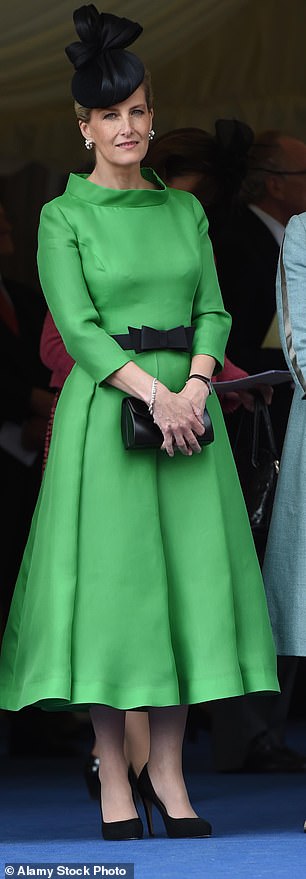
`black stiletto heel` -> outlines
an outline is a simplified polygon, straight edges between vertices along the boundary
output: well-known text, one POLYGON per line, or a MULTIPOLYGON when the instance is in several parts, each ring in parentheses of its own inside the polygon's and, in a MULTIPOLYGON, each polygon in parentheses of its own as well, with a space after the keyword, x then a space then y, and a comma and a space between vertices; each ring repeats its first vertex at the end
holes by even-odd
POLYGON ((152 809, 152 805, 151 801, 145 798, 142 799, 144 800, 142 800, 145 812, 148 829, 148 830, 150 837, 155 837, 153 823, 152 809))
POLYGON ((191 818, 174 818, 169 815, 164 805, 155 792, 148 773, 147 764, 143 769, 138 779, 138 790, 143 802, 150 836, 154 836, 152 816, 152 805, 153 803, 162 816, 168 837, 173 838, 199 838, 210 837, 212 833, 212 828, 209 822, 199 817, 191 818))

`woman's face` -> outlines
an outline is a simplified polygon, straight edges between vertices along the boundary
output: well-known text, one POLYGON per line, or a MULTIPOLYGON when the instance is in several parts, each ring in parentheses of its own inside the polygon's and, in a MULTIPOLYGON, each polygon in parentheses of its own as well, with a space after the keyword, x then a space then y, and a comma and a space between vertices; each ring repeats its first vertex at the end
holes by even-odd
POLYGON ((124 101, 106 109, 92 109, 89 123, 79 122, 81 131, 84 137, 92 141, 95 145, 97 163, 103 162, 113 166, 125 167, 140 163, 146 154, 149 142, 149 132, 152 126, 153 111, 148 109, 146 102, 144 88, 141 84, 134 93, 124 101))

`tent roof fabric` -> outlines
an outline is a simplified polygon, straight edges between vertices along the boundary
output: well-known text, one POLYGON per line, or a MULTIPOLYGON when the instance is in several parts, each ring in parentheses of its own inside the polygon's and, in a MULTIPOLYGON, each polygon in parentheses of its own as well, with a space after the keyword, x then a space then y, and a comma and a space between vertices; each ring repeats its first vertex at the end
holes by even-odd
MULTIPOLYGON (((72 69, 64 53, 64 46, 76 38, 71 13, 80 4, 75 0, 61 0, 47 5, 43 0, 17 0, 6 4, 1 14, 0 50, 1 54, 0 88, 2 108, 24 107, 43 102, 47 99, 65 99, 70 93, 70 83, 72 69)), ((248 4, 249 0, 193 0, 191 5, 184 0, 144 2, 140 0, 131 0, 127 3, 109 0, 106 11, 126 16, 143 24, 144 32, 137 42, 136 52, 148 65, 157 66, 178 56, 185 48, 197 41, 200 33, 207 35, 229 16, 238 9, 248 4)))
MULTIPOLYGON (((159 134, 171 128, 192 125, 212 130, 217 116, 242 118, 256 129, 279 128, 306 140, 306 55, 305 50, 306 0, 191 0, 109 0, 105 11, 127 16, 141 23, 145 30, 135 45, 135 50, 152 72, 156 105, 154 127, 159 134)), ((0 144, 0 174, 33 160, 64 170, 79 163, 84 152, 73 114, 70 83, 73 70, 63 48, 76 37, 71 13, 79 4, 79 0, 10 0, 1 11, 0 54, 0 107, 2 111, 3 132, 0 144)))

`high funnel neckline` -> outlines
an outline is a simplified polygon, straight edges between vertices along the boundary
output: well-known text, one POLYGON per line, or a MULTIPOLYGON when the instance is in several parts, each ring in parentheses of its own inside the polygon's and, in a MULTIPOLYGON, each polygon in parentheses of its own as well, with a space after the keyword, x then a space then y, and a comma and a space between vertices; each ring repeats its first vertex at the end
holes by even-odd
POLYGON ((167 187, 151 168, 141 168, 141 174, 144 179, 155 184, 159 188, 153 189, 116 189, 106 188, 96 184, 88 180, 88 174, 79 174, 71 173, 69 177, 66 189, 71 195, 88 203, 104 206, 139 207, 159 205, 165 202, 168 198, 169 193, 167 187))

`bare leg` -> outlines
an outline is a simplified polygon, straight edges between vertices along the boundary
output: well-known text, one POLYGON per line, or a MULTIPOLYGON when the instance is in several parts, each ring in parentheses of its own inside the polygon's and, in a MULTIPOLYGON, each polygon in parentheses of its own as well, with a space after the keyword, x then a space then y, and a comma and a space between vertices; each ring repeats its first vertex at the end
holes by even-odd
POLYGON ((98 748, 97 739, 95 738, 93 746, 91 751, 91 755, 94 757, 98 757, 98 748))
POLYGON ((101 801, 103 818, 105 822, 121 821, 137 817, 137 813, 133 800, 127 773, 128 769, 124 754, 124 742, 125 712, 117 709, 102 705, 92 705, 90 711, 96 738, 95 751, 100 760, 99 773, 101 784, 101 801))
MULTIPOLYGON (((149 757, 150 743, 150 732, 148 715, 148 711, 136 711, 130 710, 126 712, 125 723, 124 748, 124 752, 127 765, 133 768, 138 777, 143 767, 147 762, 149 757)), ((91 756, 98 757, 98 744, 96 738, 91 751, 91 756)))
POLYGON ((172 706, 165 708, 150 708, 149 713, 151 745, 148 766, 148 770, 151 781, 156 793, 164 804, 170 816, 176 818, 182 818, 197 817, 191 805, 185 785, 182 769, 182 748, 188 708, 187 706, 172 706))
POLYGON ((132 767, 138 777, 144 765, 148 762, 150 747, 150 733, 148 713, 141 711, 127 711, 125 721, 124 751, 126 759, 127 765, 132 767))

